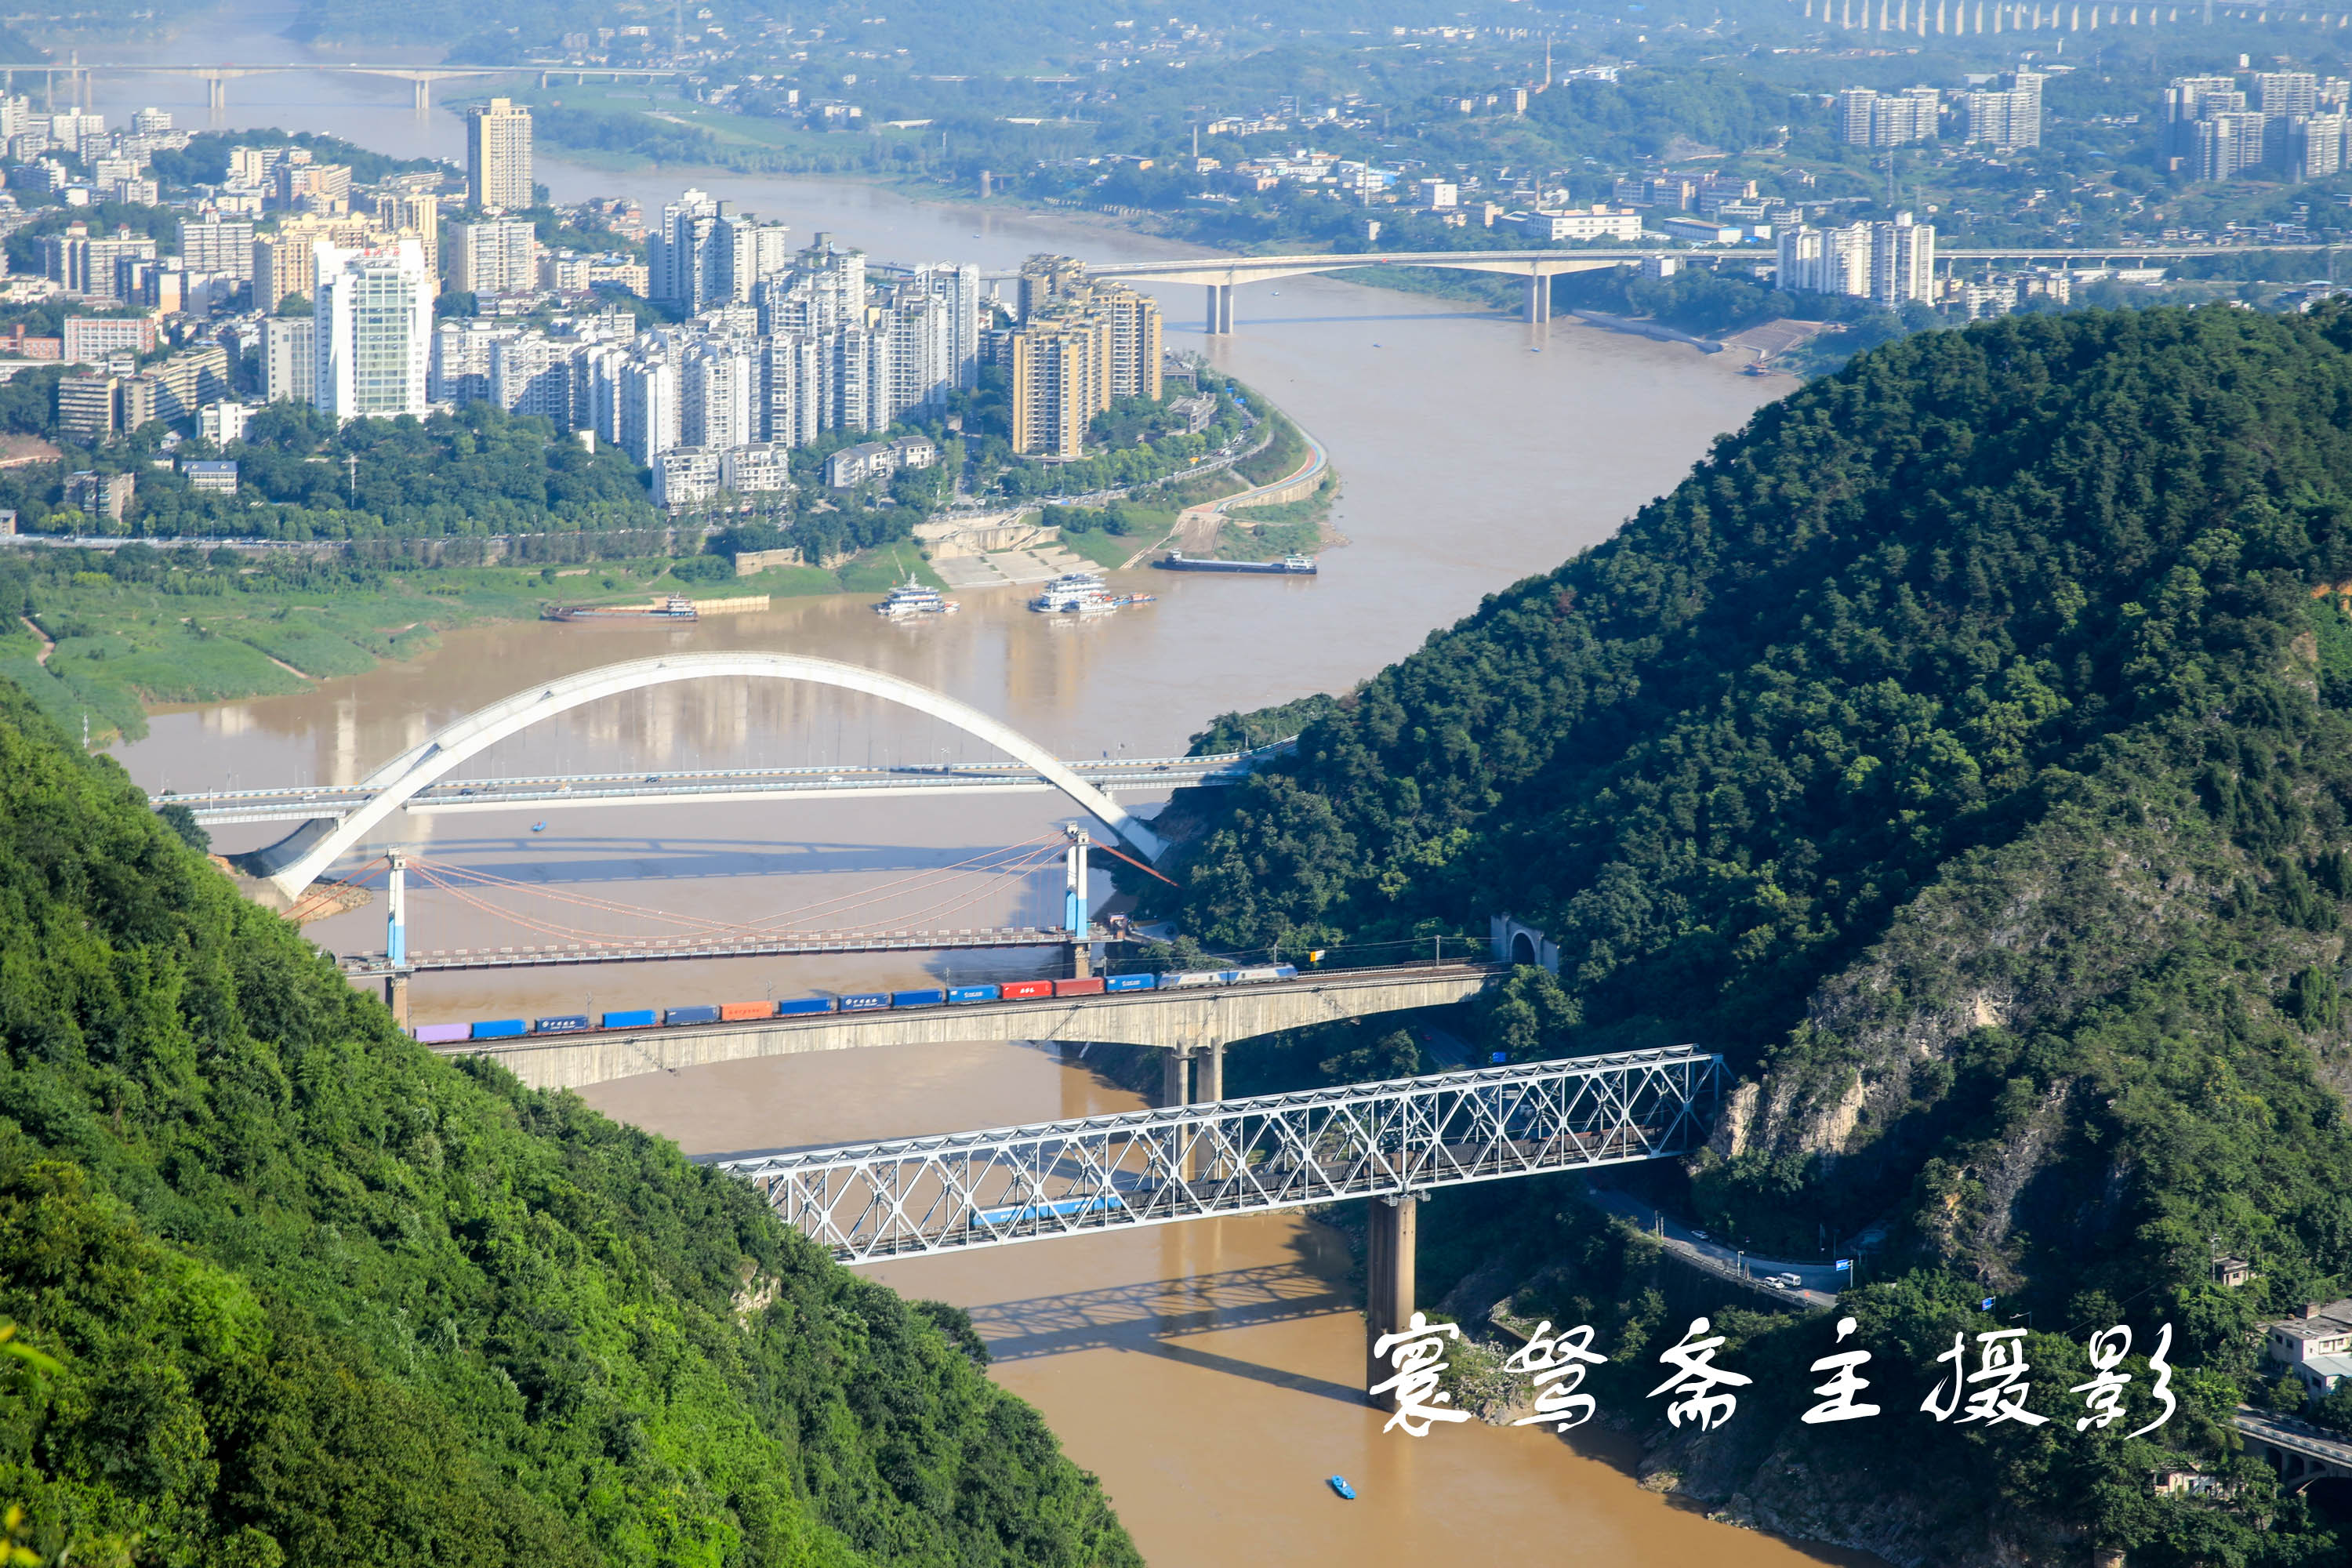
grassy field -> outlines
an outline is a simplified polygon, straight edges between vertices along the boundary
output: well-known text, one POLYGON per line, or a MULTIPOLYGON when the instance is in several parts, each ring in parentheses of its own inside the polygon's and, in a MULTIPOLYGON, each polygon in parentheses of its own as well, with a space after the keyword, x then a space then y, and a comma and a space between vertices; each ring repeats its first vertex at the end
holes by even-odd
POLYGON ((632 603, 675 592, 706 599, 761 593, 776 597, 877 594, 904 580, 908 568, 935 586, 944 585, 908 544, 860 557, 835 570, 783 566, 734 580, 680 581, 667 558, 600 563, 587 569, 456 568, 383 575, 376 586, 185 593, 84 572, 40 584, 33 618, 56 643, 45 667, 40 661, 40 638, 19 620, 0 625, 0 674, 24 687, 51 716, 79 737, 86 717, 92 741, 143 735, 147 706, 227 700, 301 691, 313 680, 363 673, 381 661, 410 658, 436 646, 438 631, 486 622, 536 618, 543 603, 632 603))
POLYGON ((1314 554, 1327 541, 1326 521, 1337 493, 1336 475, 1328 473, 1314 495, 1298 501, 1246 508, 1229 512, 1220 532, 1216 554, 1219 559, 1241 561, 1269 561, 1293 553, 1314 554))

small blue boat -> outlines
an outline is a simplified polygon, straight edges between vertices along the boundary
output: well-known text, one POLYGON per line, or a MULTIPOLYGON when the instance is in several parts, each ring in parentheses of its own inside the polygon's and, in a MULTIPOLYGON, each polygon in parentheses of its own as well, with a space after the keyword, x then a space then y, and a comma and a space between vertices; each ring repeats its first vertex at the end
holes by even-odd
POLYGON ((1335 1474, 1328 1479, 1328 1484, 1342 1499, 1354 1501, 1357 1495, 1354 1489, 1343 1476, 1335 1474))
POLYGON ((543 832, 547 826, 546 822, 542 821, 533 824, 530 831, 536 833, 543 832))

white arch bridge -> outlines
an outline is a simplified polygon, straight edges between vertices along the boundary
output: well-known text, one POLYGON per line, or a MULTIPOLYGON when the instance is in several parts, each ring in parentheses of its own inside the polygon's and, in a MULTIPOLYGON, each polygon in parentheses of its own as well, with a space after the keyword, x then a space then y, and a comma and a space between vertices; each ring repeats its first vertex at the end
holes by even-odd
POLYGON ((1156 835, 1090 782, 1044 747, 984 712, 920 684, 882 672, 809 656, 754 651, 676 654, 601 667, 536 686, 470 713, 383 764, 360 782, 360 801, 337 814, 310 819, 283 840, 242 858, 245 869, 267 879, 290 898, 297 895, 386 817, 477 753, 551 717, 602 699, 682 681, 721 679, 777 679, 840 689, 885 700, 940 721, 1009 755, 1106 826, 1148 859, 1156 859, 1165 847, 1156 835))

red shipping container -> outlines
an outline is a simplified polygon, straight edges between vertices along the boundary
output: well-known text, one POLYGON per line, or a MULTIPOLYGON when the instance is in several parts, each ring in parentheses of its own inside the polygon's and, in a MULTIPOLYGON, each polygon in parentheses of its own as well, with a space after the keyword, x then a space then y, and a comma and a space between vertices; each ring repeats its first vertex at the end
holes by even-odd
POLYGON ((722 1004, 719 1008, 719 1016, 722 1020, 741 1020, 769 1017, 775 1015, 775 1006, 772 1002, 722 1004))
POLYGON ((1053 992, 1055 996, 1063 996, 1103 994, 1106 988, 1103 978, 1097 978, 1059 980, 1053 982, 1053 992))
POLYGON ((1055 994, 1055 983, 1047 981, 1005 983, 1000 988, 1000 996, 1006 1000, 1050 996, 1055 994))

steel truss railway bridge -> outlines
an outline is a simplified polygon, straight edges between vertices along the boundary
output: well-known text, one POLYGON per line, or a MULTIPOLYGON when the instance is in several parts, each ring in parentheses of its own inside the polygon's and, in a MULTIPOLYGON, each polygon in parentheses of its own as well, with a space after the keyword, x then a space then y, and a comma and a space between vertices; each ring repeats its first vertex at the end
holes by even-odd
POLYGON ((929 1137, 717 1159, 714 1165, 756 1184, 777 1215, 847 1263, 864 1263, 1365 1198, 1372 1200, 1367 1338, 1368 1388, 1388 1371, 1370 1348, 1413 1314, 1416 1202, 1426 1193, 1453 1186, 1691 1154, 1706 1141, 1722 1089, 1722 1058, 1683 1047, 1468 1071, 929 1137))

